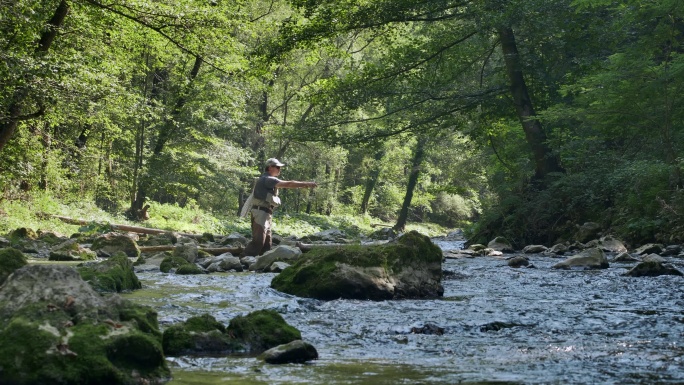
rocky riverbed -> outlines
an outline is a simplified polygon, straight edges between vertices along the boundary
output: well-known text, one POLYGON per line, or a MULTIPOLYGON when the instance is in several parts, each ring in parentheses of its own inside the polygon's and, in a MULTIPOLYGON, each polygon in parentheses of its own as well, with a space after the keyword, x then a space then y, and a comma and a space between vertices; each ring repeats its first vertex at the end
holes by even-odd
MULTIPOLYGON (((444 298, 434 300, 394 300, 377 302, 354 300, 319 301, 286 295, 269 288, 274 273, 255 274, 251 272, 185 276, 156 273, 138 273, 144 289, 124 295, 133 301, 151 306, 158 311, 161 328, 183 320, 190 316, 208 312, 224 323, 237 315, 260 309, 274 309, 302 333, 302 338, 316 346, 320 359, 308 364, 277 366, 264 364, 251 357, 207 358, 169 357, 175 385, 226 383, 279 384, 309 383, 346 384, 386 384, 409 383, 438 384, 469 383, 552 383, 557 384, 616 383, 627 384, 660 383, 680 383, 684 381, 684 292, 680 291, 684 279, 678 276, 630 277, 622 275, 638 262, 611 263, 607 269, 569 270, 551 268, 568 256, 540 254, 525 254, 533 267, 513 268, 507 265, 512 254, 445 259, 444 265, 444 298)), ((666 262, 681 270, 684 263, 678 256, 665 256, 666 262)), ((463 243, 437 241, 444 250, 459 249, 463 243)), ((610 261, 617 255, 607 254, 610 261)))

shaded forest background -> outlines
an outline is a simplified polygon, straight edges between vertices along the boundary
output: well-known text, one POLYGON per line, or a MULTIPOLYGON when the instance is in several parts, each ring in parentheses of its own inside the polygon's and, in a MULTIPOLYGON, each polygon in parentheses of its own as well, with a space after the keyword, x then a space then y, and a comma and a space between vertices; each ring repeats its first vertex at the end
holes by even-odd
POLYGON ((431 222, 450 227, 467 227, 472 242, 483 242, 502 234, 518 245, 569 239, 579 225, 590 220, 629 242, 684 242, 684 195, 682 188, 684 117, 684 3, 678 0, 624 1, 596 0, 288 0, 0 0, 0 200, 24 200, 35 192, 47 192, 64 203, 92 199, 101 209, 134 217, 148 202, 189 206, 234 218, 266 158, 275 157, 287 163, 284 179, 318 181, 318 189, 284 191, 282 212, 369 216, 403 229, 407 222, 431 222))

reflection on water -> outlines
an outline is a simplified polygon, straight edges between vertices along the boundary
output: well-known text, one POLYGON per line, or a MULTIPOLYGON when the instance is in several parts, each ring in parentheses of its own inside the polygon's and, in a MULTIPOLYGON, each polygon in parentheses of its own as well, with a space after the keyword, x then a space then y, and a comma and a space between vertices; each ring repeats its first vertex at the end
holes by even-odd
MULTIPOLYGON (((235 273, 194 276, 178 276, 159 273, 140 273, 144 289, 124 296, 157 309, 162 328, 191 316, 209 312, 226 325, 234 316, 261 309, 276 309, 292 325, 300 330, 304 339, 317 348, 321 359, 310 364, 276 366, 263 364, 254 358, 168 358, 174 374, 172 385, 209 384, 360 384, 549 383, 618 383, 631 384, 684 382, 684 278, 671 276, 634 278, 620 276, 629 265, 612 264, 609 269, 593 271, 558 271, 550 268, 560 260, 545 256, 531 256, 535 268, 511 269, 504 260, 486 257, 445 261, 444 299, 436 300, 408 300, 376 302, 352 300, 320 301, 294 297, 269 289, 274 274, 235 273), (442 335, 410 334, 411 327, 421 327, 428 323, 445 329, 442 335)), ((671 263, 682 271, 682 260, 672 259, 671 263)), ((444 249, 454 249, 448 244, 439 244, 444 249)))

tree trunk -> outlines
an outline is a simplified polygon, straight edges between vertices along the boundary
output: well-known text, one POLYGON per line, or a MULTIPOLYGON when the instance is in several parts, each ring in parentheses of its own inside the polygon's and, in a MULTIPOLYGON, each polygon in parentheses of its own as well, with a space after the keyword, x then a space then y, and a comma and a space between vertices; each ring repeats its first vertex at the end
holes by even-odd
MULTIPOLYGON (((14 91, 13 100, 8 109, 7 117, 5 121, 0 123, 0 152, 3 149, 13 135, 17 128, 19 123, 24 117, 22 117, 24 107, 24 103, 28 95, 27 90, 23 87, 14 91)), ((38 55, 46 53, 48 51, 54 40, 69 11, 70 7, 66 0, 62 0, 59 4, 52 18, 51 18, 37 43, 36 54, 38 55)))
POLYGON ((165 121, 161 129, 153 151, 154 155, 158 155, 162 152, 165 145, 172 135, 176 120, 180 115, 180 113, 187 101, 187 96, 190 86, 196 78, 203 62, 202 56, 196 56, 194 64, 188 78, 189 81, 188 86, 181 94, 174 105, 170 118, 165 121))
POLYGON ((409 175, 406 193, 398 219, 393 229, 399 232, 404 232, 409 210, 415 188, 417 186, 417 182, 420 175, 420 171, 425 155, 425 146, 427 142, 427 138, 421 135, 418 139, 412 162, 412 166, 409 175))
MULTIPOLYGON (((167 143, 172 138, 175 123, 187 101, 187 96, 194 81, 198 75, 204 60, 199 56, 195 56, 193 67, 188 76, 188 84, 176 101, 171 112, 171 116, 164 121, 154 146, 151 161, 162 153, 167 143)), ((150 185, 147 174, 143 173, 135 176, 137 183, 134 183, 134 191, 132 195, 131 206, 129 210, 130 215, 135 219, 135 214, 143 209, 150 185)), ((137 141, 136 152, 136 169, 142 169, 143 163, 144 134, 145 124, 144 122, 140 130, 140 137, 137 141)), ((157 87, 154 86, 150 93, 155 94, 157 87)))
POLYGON ((368 210, 369 201, 376 184, 378 180, 381 168, 380 162, 385 154, 385 150, 381 149, 375 153, 374 158, 375 162, 373 166, 374 167, 367 179, 365 185, 364 195, 362 199, 360 210, 362 214, 366 214, 368 210))
POLYGON ((564 172, 559 160, 546 143, 547 136, 539 120, 535 118, 536 115, 524 78, 514 33, 511 27, 503 27, 498 30, 510 85, 510 92, 527 141, 531 148, 535 166, 535 179, 541 182, 550 172, 564 172))

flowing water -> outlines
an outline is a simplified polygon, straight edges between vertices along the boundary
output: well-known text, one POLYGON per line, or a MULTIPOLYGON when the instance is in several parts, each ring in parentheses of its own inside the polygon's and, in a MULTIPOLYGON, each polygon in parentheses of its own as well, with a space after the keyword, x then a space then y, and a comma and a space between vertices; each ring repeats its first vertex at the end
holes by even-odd
MULTIPOLYGON (((512 269, 503 260, 490 257, 445 260, 444 297, 437 300, 403 300, 376 302, 352 300, 321 301, 294 297, 269 288, 273 274, 228 273, 193 276, 181 276, 158 273, 138 273, 144 288, 124 296, 157 309, 162 328, 195 315, 209 313, 225 324, 233 317, 260 309, 275 309, 292 325, 301 331, 303 339, 317 347, 320 358, 312 363, 280 366, 264 364, 252 357, 199 358, 168 357, 174 378, 169 385, 214 384, 578 384, 656 384, 684 383, 684 277, 670 276, 635 278, 621 276, 631 265, 612 263, 610 268, 602 270, 556 270, 550 268, 560 259, 535 254, 529 259, 536 268, 512 269), (415 334, 410 329, 433 325, 443 329, 443 334, 415 334)), ((684 260, 673 258, 667 260, 680 270, 684 270, 684 260)), ((459 248, 462 244, 438 243, 445 250, 459 248)))

